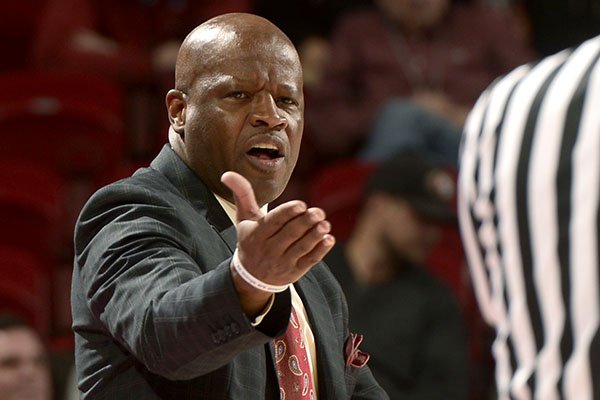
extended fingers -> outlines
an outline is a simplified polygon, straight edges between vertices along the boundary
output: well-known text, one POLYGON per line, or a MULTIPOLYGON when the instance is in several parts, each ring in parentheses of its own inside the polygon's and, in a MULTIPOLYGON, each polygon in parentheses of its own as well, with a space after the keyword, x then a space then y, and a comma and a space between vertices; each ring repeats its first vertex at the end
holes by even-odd
POLYGON ((326 255, 333 247, 335 244, 335 237, 329 233, 322 235, 322 237, 312 249, 297 260, 297 268, 303 270, 307 270, 323 259, 326 255))
MULTIPOLYGON (((296 266, 299 260, 314 251, 318 246, 323 245, 327 247, 334 242, 333 237, 329 234, 331 230, 331 224, 326 219, 324 211, 319 208, 310 208, 303 213, 290 220, 268 240, 268 247, 276 254, 280 254, 285 264, 296 266)), ((315 262, 321 260, 317 258, 315 262)), ((317 254, 321 253, 317 250, 317 254)))
POLYGON ((307 211, 307 206, 303 201, 297 200, 293 200, 280 205, 267 213, 261 222, 262 235, 267 238, 271 237, 277 234, 295 220, 299 217, 304 215, 307 211))
MULTIPOLYGON (((331 225, 325 218, 325 214, 321 209, 313 208, 308 210, 302 218, 298 218, 292 223, 285 227, 281 232, 282 237, 280 240, 287 248, 283 256, 293 262, 296 262, 314 251, 318 246, 323 245, 326 247, 333 246, 334 241, 332 236, 330 235, 331 225)), ((314 261, 320 261, 320 257, 314 261)))
POLYGON ((284 224, 276 234, 277 242, 286 248, 307 235, 308 233, 312 231, 312 235, 308 235, 309 237, 317 235, 315 228, 319 228, 323 234, 328 232, 330 228, 329 222, 325 221, 325 212, 319 208, 308 208, 305 212, 298 215, 284 224))

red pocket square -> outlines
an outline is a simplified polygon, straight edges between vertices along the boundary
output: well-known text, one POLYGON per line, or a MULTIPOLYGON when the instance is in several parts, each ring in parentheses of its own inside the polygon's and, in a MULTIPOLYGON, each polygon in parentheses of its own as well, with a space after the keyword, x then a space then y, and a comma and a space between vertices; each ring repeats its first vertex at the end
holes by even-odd
POLYGON ((360 368, 366 365, 370 357, 369 354, 360 350, 359 347, 363 340, 363 335, 356 334, 351 332, 345 344, 345 351, 346 365, 355 367, 360 368))

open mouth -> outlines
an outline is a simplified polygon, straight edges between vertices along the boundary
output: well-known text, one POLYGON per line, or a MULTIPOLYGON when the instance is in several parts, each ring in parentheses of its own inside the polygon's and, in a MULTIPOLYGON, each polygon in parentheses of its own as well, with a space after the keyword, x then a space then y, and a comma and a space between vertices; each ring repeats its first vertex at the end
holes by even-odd
POLYGON ((260 144, 252 147, 247 153, 250 156, 258 158, 262 160, 273 160, 284 157, 283 155, 277 147, 273 145, 264 144, 260 144))
POLYGON ((279 170, 284 166, 285 154, 283 146, 279 146, 277 142, 273 141, 272 142, 264 141, 254 143, 246 153, 251 164, 258 170, 269 174, 279 170))

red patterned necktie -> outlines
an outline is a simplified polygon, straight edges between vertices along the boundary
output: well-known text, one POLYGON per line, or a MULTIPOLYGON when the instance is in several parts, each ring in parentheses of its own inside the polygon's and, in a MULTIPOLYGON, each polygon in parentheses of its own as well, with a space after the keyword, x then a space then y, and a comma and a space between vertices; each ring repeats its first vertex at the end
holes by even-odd
POLYGON ((274 342, 275 352, 276 364, 280 387, 280 396, 281 400, 286 400, 307 399, 311 400, 315 398, 311 372, 309 366, 307 349, 301 333, 300 325, 298 319, 295 309, 292 307, 290 319, 287 330, 283 336, 276 338, 274 342))

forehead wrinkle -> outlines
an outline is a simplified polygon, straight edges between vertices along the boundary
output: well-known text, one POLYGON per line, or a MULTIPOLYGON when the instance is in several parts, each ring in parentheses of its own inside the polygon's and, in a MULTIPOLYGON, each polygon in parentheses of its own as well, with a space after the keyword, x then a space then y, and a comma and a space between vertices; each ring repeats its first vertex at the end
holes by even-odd
POLYGON ((202 75, 197 75, 194 80, 193 85, 202 90, 203 91, 208 91, 216 87, 221 86, 230 85, 237 81, 232 75, 214 74, 204 74, 202 75))
MULTIPOLYGON (((213 52, 207 57, 202 57, 201 61, 192 64, 184 79, 186 90, 194 86, 209 89, 218 85, 235 84, 254 86, 267 84, 277 77, 287 76, 290 81, 277 83, 279 87, 296 92, 301 91, 302 83, 302 70, 295 58, 287 58, 294 54, 286 52, 284 59, 278 58, 268 60, 253 52, 243 53, 236 57, 231 57, 231 51, 224 51, 220 52, 213 52)), ((184 86, 181 79, 179 85, 184 86)), ((281 54, 280 48, 277 53, 281 54)))
MULTIPOLYGON (((201 76, 197 76, 193 84, 197 88, 203 91, 209 91, 220 86, 229 86, 232 88, 241 87, 253 90, 258 90, 263 88, 271 82, 271 77, 266 76, 258 82, 255 78, 251 77, 236 76, 228 74, 206 74, 201 76)), ((276 88, 283 90, 296 96, 302 93, 302 88, 297 85, 285 83, 278 83, 276 88)))

